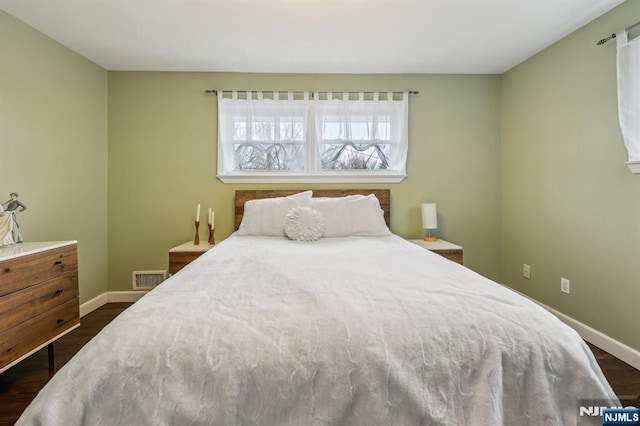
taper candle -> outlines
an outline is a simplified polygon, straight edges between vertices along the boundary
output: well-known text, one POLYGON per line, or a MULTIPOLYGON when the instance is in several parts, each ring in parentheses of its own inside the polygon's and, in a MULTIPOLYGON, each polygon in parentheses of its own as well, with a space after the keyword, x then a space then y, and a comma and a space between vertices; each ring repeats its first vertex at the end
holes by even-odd
POLYGON ((214 229, 215 227, 215 212, 212 211, 211 214, 211 229, 214 229))
POLYGON ((200 204, 197 204, 196 218, 196 222, 199 222, 200 220, 200 204))

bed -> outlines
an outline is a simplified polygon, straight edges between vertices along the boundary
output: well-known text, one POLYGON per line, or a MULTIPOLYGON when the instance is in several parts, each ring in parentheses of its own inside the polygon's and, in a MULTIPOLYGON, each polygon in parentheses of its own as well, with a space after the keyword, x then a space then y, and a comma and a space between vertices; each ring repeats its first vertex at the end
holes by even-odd
POLYGON ((53 377, 20 418, 17 425, 571 425, 599 419, 579 418, 578 403, 588 400, 614 405, 619 402, 583 340, 546 310, 510 290, 440 256, 389 233, 389 191, 368 195, 361 190, 347 193, 313 191, 314 199, 307 192, 244 192, 236 195, 237 231, 149 293, 116 318, 53 377), (322 237, 302 239, 303 232, 318 233, 313 225, 322 222, 322 237), (305 229, 298 217, 308 215, 305 229))

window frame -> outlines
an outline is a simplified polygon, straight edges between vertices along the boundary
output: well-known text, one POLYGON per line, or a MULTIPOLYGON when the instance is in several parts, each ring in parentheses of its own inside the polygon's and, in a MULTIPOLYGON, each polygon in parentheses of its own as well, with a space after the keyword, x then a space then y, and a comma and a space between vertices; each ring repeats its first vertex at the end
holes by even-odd
MULTIPOLYGON (((293 92, 285 92, 287 99, 282 99, 281 92, 257 92, 258 99, 253 98, 253 92, 246 92, 246 98, 238 97, 238 92, 231 91, 226 98, 223 92, 218 92, 218 119, 217 178, 224 183, 366 183, 399 183, 406 178, 406 169, 408 145, 408 92, 403 92, 401 100, 394 99, 392 92, 383 92, 384 99, 380 100, 378 93, 373 93, 372 98, 364 100, 364 92, 358 93, 358 100, 350 99, 350 93, 342 92, 336 100, 330 91, 323 100, 320 93, 303 92, 302 98, 298 95, 296 99, 293 92), (242 101, 264 100, 265 93, 271 101, 293 102, 302 107, 308 107, 304 145, 304 168, 299 171, 259 170, 231 170, 225 162, 231 159, 230 150, 237 141, 223 136, 223 119, 222 110, 226 107, 225 100, 242 101), (390 145, 392 155, 400 156, 400 161, 395 160, 394 166, 401 165, 391 170, 353 169, 341 169, 335 170, 323 169, 320 153, 320 147, 328 142, 318 142, 319 133, 316 128, 318 106, 323 102, 332 101, 345 102, 345 100, 351 103, 362 102, 373 106, 376 101, 380 105, 391 104, 403 111, 398 116, 401 140, 385 140, 377 140, 390 145)), ((374 142, 374 140, 368 140, 363 143, 374 142)), ((237 165, 235 158, 233 164, 237 165)), ((350 141, 357 144, 358 141, 350 141)))

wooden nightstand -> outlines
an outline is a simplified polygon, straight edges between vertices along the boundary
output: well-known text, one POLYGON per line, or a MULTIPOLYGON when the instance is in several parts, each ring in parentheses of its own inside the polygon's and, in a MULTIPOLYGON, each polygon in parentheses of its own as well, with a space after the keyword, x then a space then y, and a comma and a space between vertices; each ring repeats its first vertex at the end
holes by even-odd
POLYGON ((409 241, 444 257, 460 264, 463 264, 463 249, 461 246, 439 239, 434 242, 428 242, 421 239, 411 239, 407 241, 409 241))
POLYGON ((169 273, 174 274, 183 268, 191 262, 213 247, 215 246, 204 241, 197 245, 193 245, 193 241, 189 241, 173 248, 169 249, 169 273))

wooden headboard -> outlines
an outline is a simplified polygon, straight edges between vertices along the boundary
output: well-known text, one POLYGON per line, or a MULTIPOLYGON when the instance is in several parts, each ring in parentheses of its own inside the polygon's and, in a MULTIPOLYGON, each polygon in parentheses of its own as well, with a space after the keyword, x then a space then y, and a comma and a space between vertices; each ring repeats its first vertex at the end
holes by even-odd
MULTIPOLYGON (((313 197, 340 197, 359 194, 366 195, 373 194, 377 197, 384 212, 384 218, 387 226, 390 226, 390 189, 313 189, 313 197)), ((246 201, 256 199, 270 198, 287 196, 305 191, 300 189, 294 190, 235 190, 235 230, 239 228, 244 212, 244 205, 246 201)))

